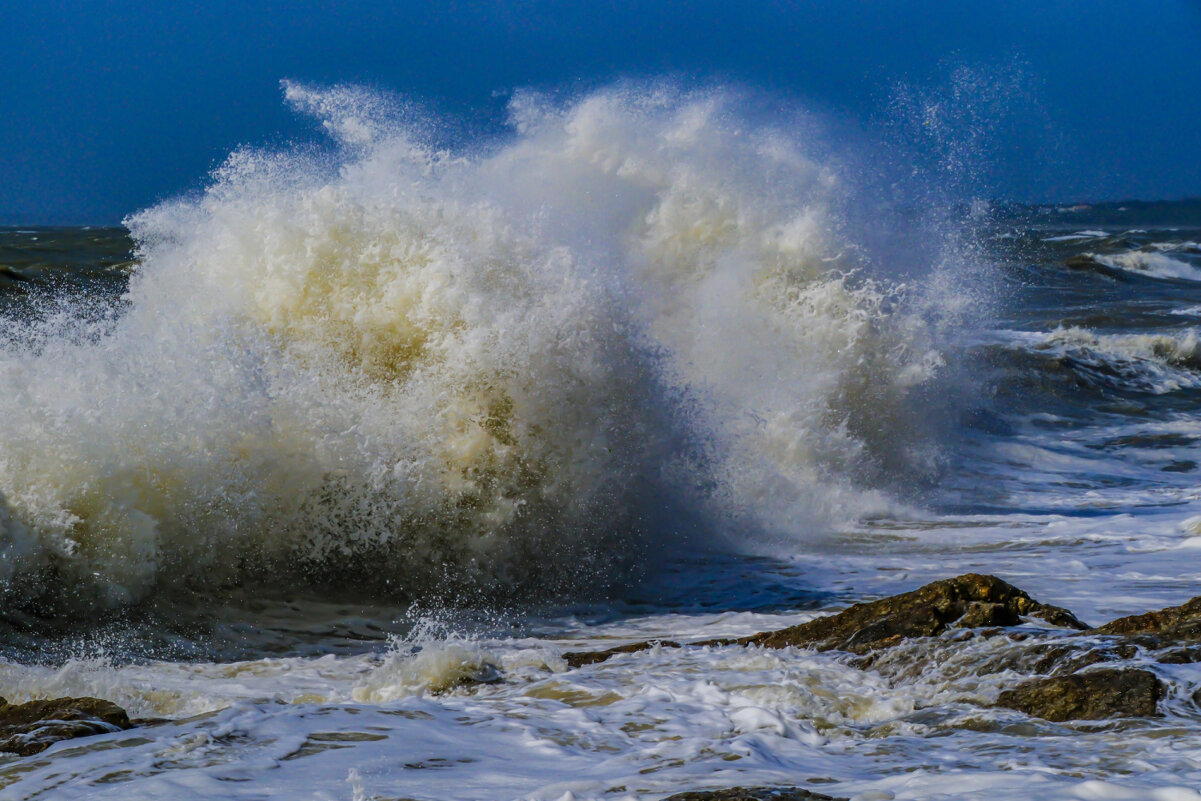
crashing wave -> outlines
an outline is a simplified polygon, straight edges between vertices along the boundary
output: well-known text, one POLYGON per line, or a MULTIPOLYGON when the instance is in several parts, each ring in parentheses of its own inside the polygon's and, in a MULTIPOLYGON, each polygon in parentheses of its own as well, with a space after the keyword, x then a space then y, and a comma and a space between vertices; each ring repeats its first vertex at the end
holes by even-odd
POLYGON ((98 331, 88 316, 50 316, 0 350, 5 425, 0 430, 0 519, 8 595, 14 602, 79 600, 113 607, 133 602, 166 585, 221 585, 261 581, 343 581, 400 595, 575 587, 736 519, 741 531, 796 536, 890 504, 884 496, 851 480, 901 451, 908 400, 942 365, 929 331, 889 280, 866 278, 837 213, 849 190, 788 131, 750 123, 735 92, 623 86, 560 103, 526 92, 511 101, 512 137, 469 152, 440 151, 401 108, 359 90, 285 86, 295 108, 318 116, 337 145, 335 155, 241 149, 230 156, 201 196, 167 202, 128 219, 139 261, 120 315, 98 331))

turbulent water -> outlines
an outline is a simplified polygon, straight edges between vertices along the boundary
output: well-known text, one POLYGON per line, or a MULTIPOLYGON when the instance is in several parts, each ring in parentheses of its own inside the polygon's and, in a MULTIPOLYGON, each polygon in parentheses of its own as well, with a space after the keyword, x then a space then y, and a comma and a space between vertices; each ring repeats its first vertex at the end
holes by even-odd
POLYGON ((322 123, 333 147, 236 151, 202 192, 132 215, 121 229, 2 229, 0 240, 0 697, 97 695, 157 724, 59 746, 32 758, 0 756, 0 798, 590 799, 660 797, 686 789, 779 783, 857 799, 1201 798, 1201 713, 1189 698, 1201 677, 1192 665, 1156 666, 1170 687, 1164 718, 1089 725, 1043 723, 987 705, 1020 675, 979 673, 1003 642, 933 642, 935 670, 905 669, 905 655, 863 671, 835 653, 734 647, 664 648, 568 671, 563 651, 653 637, 687 641, 773 629, 966 570, 995 573, 1093 623, 1196 596, 1201 500, 1196 487, 1201 417, 1201 216, 1191 204, 915 211, 798 117, 782 121, 736 91, 624 86, 569 99, 520 93, 511 104, 508 134, 453 146, 419 110, 357 90, 286 86, 289 102, 322 123))

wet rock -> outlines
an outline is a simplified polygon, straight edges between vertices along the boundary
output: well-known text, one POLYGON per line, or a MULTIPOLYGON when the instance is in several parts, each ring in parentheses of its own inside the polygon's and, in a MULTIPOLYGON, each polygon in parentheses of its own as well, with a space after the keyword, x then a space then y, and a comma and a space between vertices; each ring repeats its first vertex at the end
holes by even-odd
POLYGON ((1166 608, 1148 613, 1120 618, 1094 629, 1089 633, 1130 636, 1135 635, 1152 635, 1161 639, 1183 641, 1201 640, 1201 597, 1197 597, 1179 606, 1166 608))
POLYGON ((956 627, 965 628, 980 628, 1016 625, 1020 623, 1020 616, 1015 610, 1003 603, 974 602, 968 605, 967 610, 955 623, 956 627))
POLYGON ((874 650, 850 660, 848 664, 860 669, 872 669, 898 679, 914 680, 938 666, 954 662, 956 672, 983 676, 1009 672, 1030 675, 1059 675, 1075 673, 1094 664, 1128 660, 1138 655, 1140 649, 1126 642, 1067 636, 1061 633, 1007 629, 954 630, 954 636, 944 636, 936 640, 912 640, 891 648, 874 650), (974 651, 965 650, 965 644, 978 639, 1000 640, 1001 647, 974 651))
POLYGON ((15 753, 23 756, 38 753, 58 741, 127 729, 132 725, 124 709, 106 700, 88 697, 75 698, 62 698, 32 701, 22 704, 11 704, 0 698, 0 751, 15 753))
MULTIPOLYGON (((719 639, 696 643, 701 646, 750 645, 772 648, 795 646, 813 647, 822 650, 840 649, 861 655, 873 650, 893 646, 908 638, 936 636, 951 627, 971 628, 1018 625, 1023 617, 1032 616, 1058 626, 1079 630, 1089 628, 1067 610, 1037 602, 1021 590, 994 576, 975 574, 966 575, 934 582, 913 591, 868 603, 857 604, 837 614, 787 628, 736 639, 719 639)), ((577 667, 602 661, 616 654, 643 651, 655 646, 678 647, 678 643, 650 641, 621 646, 603 651, 567 653, 564 657, 570 667, 577 667)))
POLYGON ((487 662, 472 666, 465 666, 463 672, 457 675, 447 676, 440 681, 431 682, 427 687, 435 696, 461 688, 483 685, 501 684, 504 680, 504 675, 499 667, 487 662))
POLYGON ((739 644, 769 647, 808 646, 821 650, 838 649, 860 654, 894 645, 908 638, 936 636, 951 627, 1013 626, 1026 616, 1038 617, 1054 625, 1080 630, 1088 628, 1067 610, 1038 603, 1021 590, 994 576, 975 574, 966 575, 931 583, 911 592, 853 606, 836 615, 815 620, 782 630, 759 634, 733 641, 739 644))
POLYGON ((773 787, 733 787, 728 789, 709 791, 690 791, 671 796, 663 801, 845 801, 845 799, 839 799, 797 788, 773 787))
POLYGON ((1104 272, 1118 272, 1098 261, 1093 253, 1083 253, 1070 256, 1063 261, 1064 265, 1072 269, 1086 269, 1091 270, 1098 269, 1104 272))
POLYGON ((1001 657, 989 664, 979 674, 998 673, 1008 670, 1038 674, 1062 675, 1075 673, 1089 666, 1105 662, 1117 662, 1134 658, 1138 652, 1134 646, 1126 643, 1105 644, 1099 645, 1069 641, 1065 642, 1042 643, 1028 648, 1024 651, 1001 657))
POLYGON ((653 640, 651 641, 639 642, 598 651, 576 652, 565 653, 563 658, 569 667, 574 668, 601 662, 615 655, 626 653, 633 653, 648 650, 656 646, 677 648, 682 646, 678 642, 653 640))
POLYGON ((1072 720, 1097 720, 1126 717, 1156 717, 1158 703, 1165 693, 1163 683, 1150 671, 1131 668, 1107 668, 1061 676, 1031 680, 1014 689, 1001 692, 996 705, 1017 710, 1029 715, 1057 722, 1072 720))
POLYGON ((1189 664, 1201 662, 1201 646, 1194 645, 1182 647, 1165 649, 1153 655, 1156 661, 1165 664, 1189 664))

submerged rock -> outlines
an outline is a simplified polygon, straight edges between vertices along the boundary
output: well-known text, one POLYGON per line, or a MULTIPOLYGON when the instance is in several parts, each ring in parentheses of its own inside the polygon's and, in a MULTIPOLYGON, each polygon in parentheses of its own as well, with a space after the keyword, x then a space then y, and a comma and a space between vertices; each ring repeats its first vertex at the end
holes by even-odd
MULTIPOLYGON (((910 592, 852 606, 842 612, 787 628, 734 639, 718 639, 695 643, 699 646, 752 645, 770 648, 802 646, 825 650, 839 649, 862 655, 873 650, 893 646, 908 638, 937 636, 951 627, 970 628, 1012 626, 1021 623, 1023 617, 1035 617, 1057 626, 1079 630, 1089 629, 1068 610, 1035 601, 1021 590, 995 576, 976 574, 967 574, 953 578, 937 581, 910 592)), ((644 651, 656 646, 679 647, 678 642, 646 641, 599 651, 567 653, 563 656, 570 667, 577 667, 602 661, 617 654, 644 651)))
POLYGON ((36 700, 21 704, 11 704, 0 698, 0 752, 10 752, 25 756, 38 753, 57 741, 129 729, 132 725, 125 710, 106 700, 88 697, 36 700))
POLYGON ((721 790, 684 792, 671 796, 663 801, 845 801, 845 799, 839 799, 797 788, 771 787, 733 787, 721 790))
POLYGON ((1106 668, 1067 675, 1032 680, 999 694, 997 705, 1055 722, 1074 720, 1097 720, 1125 717, 1149 717, 1158 715, 1158 703, 1165 693, 1163 683, 1150 671, 1131 668, 1106 668))

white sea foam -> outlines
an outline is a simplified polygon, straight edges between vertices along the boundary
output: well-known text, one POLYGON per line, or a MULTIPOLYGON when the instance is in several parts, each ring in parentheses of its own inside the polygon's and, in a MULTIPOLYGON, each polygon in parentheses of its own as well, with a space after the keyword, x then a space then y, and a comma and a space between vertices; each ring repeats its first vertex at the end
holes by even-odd
MULTIPOLYGON (((651 799, 690 789, 754 785, 800 786, 840 797, 923 799, 985 796, 1008 801, 1038 798, 1186 798, 1201 777, 1192 693, 1201 679, 1201 665, 1150 665, 1169 685, 1162 720, 1053 724, 989 706, 1000 691, 1022 680, 1038 658, 1010 660, 1018 644, 1005 637, 964 637, 962 632, 908 642, 861 669, 836 652, 725 647, 657 648, 569 671, 560 653, 650 637, 694 641, 791 626, 817 613, 654 614, 600 625, 568 620, 542 638, 464 639, 442 625, 423 625, 387 650, 348 656, 264 658, 232 663, 118 663, 108 659, 77 659, 58 667, 0 663, 0 695, 18 701, 41 696, 96 694, 116 700, 136 715, 169 716, 169 722, 57 745, 35 758, 0 763, 1 798, 237 798, 267 794, 310 799, 382 798, 651 799), (501 683, 457 685, 489 664, 497 667, 501 683), (1006 670, 979 670, 997 658, 1006 670)), ((892 523, 850 532, 841 550, 801 553, 791 566, 812 586, 855 588, 856 598, 905 591, 932 579, 983 568, 1015 580, 1041 601, 1067 605, 1091 623, 1184 600, 1195 591, 1195 565, 1178 550, 1194 536, 1196 502, 1187 514, 1098 518, 1026 515, 944 519, 928 528, 892 523)))
MULTIPOLYGON (((33 760, 0 765, 4 798, 26 798, 50 791, 57 798, 235 798, 267 792, 308 799, 361 797, 575 799, 662 797, 681 790, 753 784, 799 785, 845 797, 919 799, 983 794, 1006 801, 1028 798, 1184 798, 1200 775, 1194 761, 1201 742, 1180 726, 1186 702, 1178 699, 1200 675, 1194 665, 1158 667, 1171 688, 1169 719, 1132 725, 1049 724, 989 706, 1000 690, 1025 675, 1021 660, 1002 673, 977 670, 1015 647, 1006 637, 947 638, 911 642, 863 671, 834 653, 730 647, 659 648, 570 672, 543 659, 557 644, 479 643, 505 669, 504 682, 434 694, 420 681, 366 702, 352 697, 367 683, 408 657, 403 650, 379 657, 266 660, 228 665, 108 666, 102 685, 94 683, 100 666, 69 666, 53 678, 33 666, 0 672, 0 687, 8 695, 21 686, 55 692, 103 690, 141 712, 163 708, 143 702, 147 682, 212 705, 176 703, 173 722, 62 744, 33 760), (980 752, 1000 755, 985 767, 973 757, 980 752)), ((675 635, 706 636, 715 620, 672 621, 675 635)), ((762 617, 757 626, 788 625, 792 617, 762 617)), ((870 574, 888 558, 863 563, 870 574)))
POLYGON ((523 93, 512 101, 513 137, 483 150, 452 153, 434 149, 403 107, 361 91, 285 86, 294 107, 317 116, 339 145, 336 157, 240 150, 227 159, 201 197, 164 203, 128 219, 140 260, 120 319, 66 313, 6 325, 13 337, 0 353, 3 580, 11 598, 75 595, 113 605, 135 600, 167 581, 218 583, 263 574, 344 576, 405 592, 581 583, 613 562, 632 561, 656 539, 697 529, 677 507, 740 520, 740 530, 794 534, 889 506, 884 496, 852 486, 849 478, 904 432, 906 396, 940 369, 941 357, 918 317, 904 312, 900 288, 857 272, 836 212, 849 191, 787 131, 747 124, 734 93, 627 86, 562 103, 523 93))

